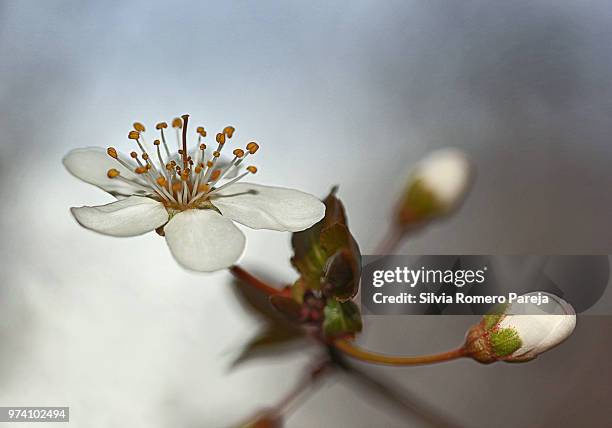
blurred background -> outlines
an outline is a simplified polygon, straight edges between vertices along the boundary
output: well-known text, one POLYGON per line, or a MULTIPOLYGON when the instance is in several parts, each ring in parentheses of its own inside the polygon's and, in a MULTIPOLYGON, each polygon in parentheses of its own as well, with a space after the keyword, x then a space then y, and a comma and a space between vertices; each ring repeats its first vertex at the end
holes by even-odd
MULTIPOLYGON (((257 320, 243 311, 232 292, 228 273, 198 275, 181 270, 156 234, 123 240, 101 236, 80 228, 69 214, 68 207, 111 202, 111 196, 68 175, 60 161, 73 147, 110 145, 129 151, 126 135, 135 119, 151 126, 184 113, 211 131, 234 124, 238 142, 256 139, 262 146, 257 158, 259 183, 295 187, 323 197, 335 183, 348 210, 351 227, 365 254, 373 249, 385 230, 389 211, 410 165, 431 150, 449 145, 464 149, 474 161, 479 173, 473 192, 457 215, 406 242, 401 252, 419 254, 609 254, 612 249, 612 169, 612 7, 608 1, 335 1, 286 2, 110 1, 105 2, 0 0, 0 187, 2 192, 0 253, 0 406, 71 406, 71 424, 80 427, 229 427, 287 393, 314 351, 282 355, 229 370, 242 345, 259 330, 257 320)), ((528 364, 482 366, 469 360, 422 368, 367 368, 374 376, 395 380, 419 406, 458 426, 489 427, 610 426, 612 316, 581 316, 575 333, 564 345, 528 364)), ((287 418, 288 427, 427 427, 443 423, 427 421, 419 411, 405 413, 341 377, 335 377, 287 418)), ((361 344, 379 352, 414 354, 446 350, 459 344, 474 317, 368 317, 361 344)), ((287 234, 249 230, 244 264, 279 283, 293 281, 287 234)))

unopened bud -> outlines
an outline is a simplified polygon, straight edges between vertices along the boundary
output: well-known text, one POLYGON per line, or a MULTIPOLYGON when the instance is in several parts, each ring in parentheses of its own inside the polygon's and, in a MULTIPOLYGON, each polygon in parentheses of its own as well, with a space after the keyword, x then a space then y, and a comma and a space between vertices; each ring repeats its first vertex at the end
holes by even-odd
POLYGON ((518 297, 516 302, 508 305, 497 313, 483 316, 481 322, 471 327, 466 336, 466 342, 464 346, 466 355, 482 363, 488 364, 496 361, 519 362, 530 361, 542 353, 560 344, 572 334, 576 324, 576 315, 572 306, 558 296, 544 292, 531 292, 518 297))
POLYGON ((411 174, 405 192, 397 206, 396 215, 396 221, 402 226, 408 226, 428 221, 447 214, 457 208, 469 190, 472 174, 472 167, 464 153, 456 149, 449 148, 436 151, 430 154, 418 163, 411 174))

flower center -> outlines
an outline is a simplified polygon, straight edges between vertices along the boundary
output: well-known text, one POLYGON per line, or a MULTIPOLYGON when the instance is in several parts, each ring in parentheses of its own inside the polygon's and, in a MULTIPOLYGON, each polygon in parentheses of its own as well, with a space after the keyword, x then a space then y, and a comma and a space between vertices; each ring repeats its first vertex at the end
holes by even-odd
POLYGON ((216 149, 209 154, 203 140, 208 135, 204 127, 197 127, 197 146, 193 156, 189 154, 187 138, 189 115, 184 114, 181 118, 175 118, 171 123, 176 132, 177 151, 173 153, 169 150, 165 132, 168 127, 166 122, 157 123, 155 127, 160 133, 160 138, 153 141, 155 159, 151 158, 147 143, 144 138, 145 126, 138 122, 133 124, 133 129, 128 134, 128 138, 137 144, 139 150, 130 152, 131 160, 122 159, 115 148, 109 147, 106 153, 124 167, 136 174, 135 178, 123 177, 118 169, 108 169, 107 176, 112 179, 122 180, 146 192, 150 196, 160 201, 169 209, 182 211, 187 209, 205 207, 207 200, 221 190, 240 180, 248 174, 257 172, 256 166, 247 166, 246 171, 231 179, 225 179, 228 173, 238 171, 246 158, 256 153, 260 146, 254 142, 249 142, 244 150, 240 148, 233 150, 234 157, 228 165, 221 165, 219 159, 223 148, 233 136, 235 128, 231 126, 225 127, 222 132, 216 134, 216 149))

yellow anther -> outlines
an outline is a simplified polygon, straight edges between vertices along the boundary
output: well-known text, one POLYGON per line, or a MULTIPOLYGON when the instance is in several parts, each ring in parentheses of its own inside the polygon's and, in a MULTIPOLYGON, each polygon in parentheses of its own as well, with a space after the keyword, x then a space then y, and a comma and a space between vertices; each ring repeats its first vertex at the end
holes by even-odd
POLYGON ((226 135, 222 133, 218 133, 216 136, 216 139, 217 143, 222 144, 224 144, 226 139, 225 136, 226 135))
POLYGON ((181 174, 181 178, 183 181, 187 181, 189 177, 189 171, 187 170, 183 170, 181 174))
POLYGON ((134 122, 133 125, 134 130, 138 131, 139 132, 145 132, 145 127, 142 123, 138 122, 134 122))
POLYGON ((205 137, 206 137, 207 134, 204 127, 200 126, 198 127, 197 127, 196 131, 200 136, 205 137))
POLYGON ((137 131, 133 130, 128 133, 128 139, 137 140, 139 139, 140 135, 141 134, 137 131))
POLYGON ((172 167, 173 168, 177 166, 176 162, 175 162, 173 159, 170 163, 172 167))
POLYGON ((165 122, 161 122, 155 125, 157 130, 166 129, 168 126, 169 125, 165 122))
POLYGON ((118 159, 118 154, 115 148, 111 147, 110 146, 107 150, 107 154, 111 157, 115 159, 118 159))
POLYGON ((249 142, 246 147, 247 150, 250 154, 254 154, 259 149, 259 145, 257 143, 253 142, 249 142))
POLYGON ((210 186, 207 184, 200 184, 198 187, 197 191, 200 192, 204 193, 209 191, 210 190, 210 186))
POLYGON ((147 170, 147 171, 151 169, 151 164, 147 163, 145 167, 147 170))
POLYGON ((171 171, 175 168, 170 164, 172 163, 168 163, 169 164, 166 164, 165 168, 167 169, 165 170, 171 171))
POLYGON ((233 153, 237 158, 242 158, 244 155, 244 150, 238 148, 234 150, 233 153))
POLYGON ((117 177, 121 174, 120 173, 117 169, 109 169, 107 173, 107 177, 112 179, 117 177))
POLYGON ((154 140, 153 144, 156 146, 159 146, 161 144, 160 140, 154 140))
POLYGON ((138 155, 135 151, 132 151, 130 154, 131 157, 135 159, 139 156, 138 155))
POLYGON ((136 174, 143 174, 147 172, 147 168, 143 166, 140 166, 136 168, 135 171, 136 174))
POLYGON ((209 167, 209 168, 213 166, 215 164, 211 161, 207 161, 207 167, 209 167))
POLYGON ((227 136, 227 138, 232 138, 234 131, 235 133, 235 128, 231 126, 226 126, 223 131, 223 134, 227 136))
POLYGON ((245 169, 253 174, 255 174, 257 172, 257 168, 254 166, 249 166, 245 169))
POLYGON ((176 193, 177 193, 182 189, 182 185, 181 182, 174 182, 172 186, 172 190, 176 193))
POLYGON ((149 159, 149 155, 147 153, 143 153, 142 156, 142 157, 145 161, 149 159))
POLYGON ((217 180, 219 177, 221 173, 221 170, 217 169, 216 170, 215 169, 211 175, 210 179, 213 180, 217 180))
POLYGON ((160 176, 160 177, 157 178, 156 181, 161 187, 165 187, 167 183, 167 181, 165 177, 160 176))
POLYGON ((175 128, 182 128, 182 126, 183 122, 182 122, 181 118, 174 118, 172 122, 172 127, 175 128))
POLYGON ((200 148, 201 151, 204 151, 206 148, 207 147, 206 144, 200 144, 199 148, 200 148))
POLYGON ((217 158, 220 157, 220 152, 218 151, 214 151, 213 153, 213 157, 217 158))
POLYGON ((196 166, 194 170, 196 174, 200 174, 203 169, 199 164, 198 166, 196 166))

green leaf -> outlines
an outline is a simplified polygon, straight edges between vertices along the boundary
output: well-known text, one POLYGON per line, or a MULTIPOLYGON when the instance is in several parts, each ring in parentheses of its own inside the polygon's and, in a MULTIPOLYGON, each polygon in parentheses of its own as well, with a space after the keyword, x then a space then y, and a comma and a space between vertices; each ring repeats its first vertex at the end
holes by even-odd
POLYGON ((338 223, 326 227, 321 230, 319 238, 320 244, 326 254, 333 254, 339 249, 348 247, 351 243, 352 237, 348 229, 345 225, 338 223))
MULTIPOLYGON (((291 262, 301 275, 299 286, 301 296, 305 290, 312 289, 319 290, 322 284, 330 285, 326 278, 331 265, 330 258, 334 257, 339 251, 343 250, 342 258, 346 266, 344 270, 349 271, 347 266, 351 266, 353 276, 358 278, 361 268, 361 256, 358 245, 348 229, 345 209, 339 199, 335 196, 336 188, 334 188, 324 201, 326 208, 325 218, 305 231, 294 233, 292 237, 292 244, 294 252, 291 262)), ((348 285, 346 281, 338 286, 338 296, 343 299, 352 297, 357 292, 358 280, 348 285)), ((333 266, 333 281, 338 279, 340 266, 333 266)), ((300 296, 294 296, 298 302, 300 296)), ((331 288, 336 288, 334 283, 331 288)))
POLYGON ((346 248, 337 251, 333 256, 328 259, 328 263, 325 270, 324 283, 324 292, 327 296, 331 296, 341 300, 347 300, 355 296, 359 288, 361 269, 361 257, 355 257, 354 252, 346 248))
POLYGON ((328 256, 323 273, 323 281, 325 285, 324 293, 329 296, 333 296, 343 300, 351 299, 358 291, 361 272, 361 254, 357 243, 346 226, 341 224, 335 224, 322 230, 321 235, 321 244, 328 256))
POLYGON ((312 269, 322 269, 325 262, 325 255, 321 253, 320 242, 320 236, 322 229, 337 224, 347 225, 345 210, 340 200, 335 195, 338 187, 334 187, 328 196, 323 200, 326 210, 324 218, 314 225, 304 231, 293 233, 292 238, 292 244, 294 255, 292 262, 298 271, 304 276, 309 277, 309 274, 312 269))
POLYGON ((341 302, 331 297, 327 302, 324 312, 325 319, 323 325, 323 329, 326 336, 331 337, 354 334, 361 331, 362 327, 362 321, 359 309, 355 303, 351 301, 341 302))

